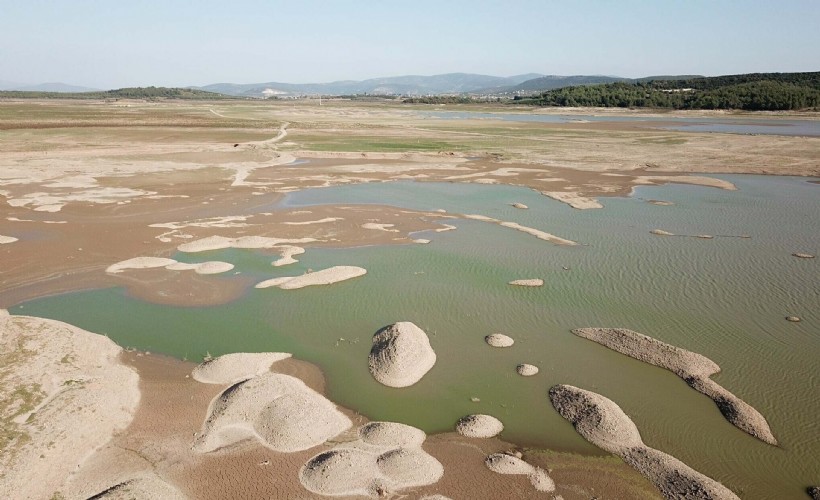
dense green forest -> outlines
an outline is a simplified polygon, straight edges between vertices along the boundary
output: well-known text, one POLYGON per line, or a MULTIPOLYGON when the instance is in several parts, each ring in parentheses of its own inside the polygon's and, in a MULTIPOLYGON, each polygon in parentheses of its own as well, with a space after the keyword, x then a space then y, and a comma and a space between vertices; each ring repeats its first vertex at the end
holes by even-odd
POLYGON ((546 91, 533 98, 516 98, 516 102, 545 106, 616 107, 645 107, 683 109, 734 109, 754 111, 801 110, 820 108, 820 72, 805 73, 762 73, 713 77, 704 77, 682 80, 655 80, 632 83, 619 82, 606 84, 568 87, 546 91))
POLYGON ((152 87, 123 88, 114 90, 76 93, 21 91, 0 91, 0 97, 13 98, 69 99, 195 99, 199 100, 208 99, 235 99, 235 97, 200 90, 181 88, 152 87))

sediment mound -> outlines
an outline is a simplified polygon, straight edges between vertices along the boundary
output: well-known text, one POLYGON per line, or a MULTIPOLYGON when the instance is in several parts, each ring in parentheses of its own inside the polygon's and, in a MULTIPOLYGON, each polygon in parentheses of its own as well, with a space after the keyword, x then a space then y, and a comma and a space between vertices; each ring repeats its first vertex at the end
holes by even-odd
POLYGON ((516 369, 517 373, 522 376, 532 376, 536 375, 539 371, 538 367, 530 364, 522 363, 517 366, 516 369))
POLYGON ((193 378, 199 382, 213 384, 231 384, 257 376, 269 371, 272 364, 278 361, 291 357, 290 353, 231 353, 206 361, 195 367, 192 373, 193 378))
POLYGON ((812 259, 816 257, 812 254, 796 252, 798 253, 793 253, 792 255, 799 258, 808 259, 812 259))
POLYGON ((517 203, 512 203, 512 205, 514 208, 521 209, 528 209, 528 206, 522 203, 515 202, 517 203))
POLYGON ((726 419, 738 428, 767 443, 777 446, 777 441, 773 435, 765 418, 751 406, 709 378, 720 371, 720 367, 707 357, 660 341, 627 329, 607 328, 583 328, 571 330, 576 335, 594 341, 611 349, 634 358, 671 371, 680 377, 691 387, 712 399, 726 419))
POLYGON ((122 349, 109 338, 54 320, 12 315, 0 308, 0 408, 2 443, 0 447, 0 498, 51 498, 64 489, 85 459, 107 443, 132 422, 141 398, 139 375, 121 360, 122 349))
POLYGON ((482 414, 473 414, 462 417, 456 424, 456 431, 463 436, 475 438, 490 438, 495 436, 502 432, 504 427, 502 422, 493 416, 482 414))
POLYGON ((485 342, 489 345, 495 347, 509 347, 514 344, 514 340, 510 337, 506 335, 499 333, 496 333, 485 336, 485 342))
POLYGON ((539 287, 544 285, 543 279, 521 279, 517 280, 513 280, 507 284, 519 286, 534 287, 539 287))
POLYGON ((549 390, 549 397, 555 409, 566 419, 572 423, 578 433, 594 445, 618 456, 652 482, 667 499, 694 499, 739 500, 735 494, 718 482, 696 471, 674 457, 647 446, 643 443, 637 428, 631 420, 616 403, 598 394, 567 385, 556 385, 549 390))
POLYGON ((675 234, 664 230, 658 229, 654 229, 649 232, 652 234, 664 236, 675 236, 675 234))
POLYGON ((388 422, 372 422, 359 429, 360 440, 345 443, 311 458, 300 471, 299 476, 301 484, 311 492, 326 495, 362 495, 372 497, 383 497, 406 488, 423 486, 435 483, 443 476, 444 470, 440 463, 421 448, 425 438, 423 431, 406 425, 388 422))
POLYGON ((18 238, 9 236, 0 235, 0 244, 5 244, 12 243, 18 241, 18 238))
POLYGON ((263 249, 272 248, 284 244, 296 244, 313 242, 318 240, 311 238, 281 238, 257 236, 246 236, 238 238, 231 238, 220 236, 212 236, 179 245, 177 249, 182 252, 191 253, 230 248, 253 249, 263 249))
POLYGON ((302 247, 287 245, 288 246, 277 247, 277 249, 281 250, 281 258, 271 263, 276 267, 282 266, 298 262, 299 261, 293 258, 294 255, 300 255, 305 253, 305 249, 302 247))
POLYGON ((352 426, 351 421, 335 407, 333 403, 308 387, 299 379, 287 375, 269 372, 231 386, 212 401, 201 434, 195 439, 194 450, 203 453, 209 452, 251 438, 257 439, 264 445, 277 451, 288 452, 301 451, 323 443, 352 426))
POLYGON ((505 453, 496 453, 488 456, 485 460, 485 465, 492 471, 500 474, 523 475, 527 475, 532 485, 539 491, 550 492, 555 490, 555 484, 546 471, 537 467, 531 465, 522 459, 505 453))
POLYGON ((425 332, 411 322, 399 322, 382 328, 373 336, 373 344, 369 357, 369 369, 375 379, 386 386, 399 388, 412 385, 419 381, 434 365, 436 361, 436 355, 431 346, 425 332))
POLYGON ((308 273, 298 276, 273 278, 256 284, 254 288, 266 288, 275 286, 281 289, 299 289, 307 286, 324 285, 332 284, 361 276, 367 273, 366 269, 354 266, 335 266, 322 270, 308 273))
POLYGON ((426 434, 421 430, 411 426, 399 423, 387 422, 370 422, 359 429, 358 433, 361 440, 365 443, 376 446, 399 447, 420 447, 426 438, 426 434))

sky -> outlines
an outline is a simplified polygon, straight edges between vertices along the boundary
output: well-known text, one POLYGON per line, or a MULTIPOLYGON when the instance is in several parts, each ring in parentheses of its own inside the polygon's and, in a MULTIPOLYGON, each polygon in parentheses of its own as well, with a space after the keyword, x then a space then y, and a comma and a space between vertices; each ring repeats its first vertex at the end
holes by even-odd
POLYGON ((505 76, 529 73, 562 75, 595 74, 628 77, 680 74, 720 75, 753 72, 820 71, 820 0, 616 0, 511 0, 503 1, 415 0, 394 1, 234 0, 97 1, 89 0, 0 0, 0 81, 32 84, 58 82, 104 89, 131 86, 186 86, 225 82, 238 83, 284 82, 295 83, 322 82, 414 74, 421 75, 461 72, 505 76))

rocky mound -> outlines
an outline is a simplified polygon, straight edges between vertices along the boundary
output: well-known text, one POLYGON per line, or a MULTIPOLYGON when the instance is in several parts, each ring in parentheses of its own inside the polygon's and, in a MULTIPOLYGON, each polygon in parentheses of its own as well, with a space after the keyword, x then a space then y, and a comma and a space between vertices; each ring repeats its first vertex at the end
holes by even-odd
POLYGON ((434 484, 443 476, 444 470, 441 464, 421 448, 425 438, 423 431, 402 424, 387 422, 372 422, 359 429, 359 440, 342 444, 331 450, 319 454, 310 459, 300 471, 299 476, 301 484, 311 492, 324 495, 361 495, 371 497, 383 497, 407 488, 434 484))
POLYGON ((582 328, 571 331, 576 335, 592 340, 611 349, 639 360, 670 370, 683 379, 688 385, 712 399, 726 419, 738 428, 763 441, 773 445, 778 444, 766 420, 759 412, 708 377, 720 371, 720 367, 710 359, 698 354, 660 341, 627 329, 599 328, 582 328))
POLYGON ((411 386, 417 382, 433 367, 436 361, 436 355, 431 346, 425 332, 411 322, 399 322, 382 328, 373 336, 373 344, 369 357, 369 369, 374 378, 379 382, 387 386, 397 388, 411 386))
POLYGON ((631 420, 616 403, 598 394, 567 385, 556 385, 549 390, 549 397, 555 409, 575 427, 576 431, 591 443, 620 457, 628 464, 650 480, 666 498, 672 499, 689 498, 724 500, 739 500, 735 494, 718 482, 692 469, 682 462, 667 454, 647 446, 643 443, 637 428, 631 420))
POLYGON ((462 417, 456 424, 456 431, 463 436, 475 438, 488 438, 496 436, 502 431, 504 427, 502 422, 493 416, 482 414, 473 414, 462 417))

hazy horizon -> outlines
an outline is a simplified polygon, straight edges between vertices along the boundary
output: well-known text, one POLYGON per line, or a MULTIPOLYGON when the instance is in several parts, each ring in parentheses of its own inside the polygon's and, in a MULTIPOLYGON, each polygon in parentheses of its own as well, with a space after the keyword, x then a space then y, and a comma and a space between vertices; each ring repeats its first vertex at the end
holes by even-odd
POLYGON ((655 75, 696 74, 707 76, 757 72, 820 71, 816 47, 820 46, 820 3, 808 0, 787 1, 777 5, 762 0, 714 2, 698 0, 676 4, 645 1, 555 3, 523 0, 502 5, 489 2, 421 2, 360 7, 356 2, 323 3, 310 0, 299 4, 245 0, 228 5, 210 0, 198 2, 195 9, 178 2, 123 5, 86 0, 68 3, 0 1, 0 44, 7 49, 0 61, 0 81, 31 85, 55 82, 102 89, 138 86, 202 86, 215 83, 319 83, 410 75, 461 73, 506 76, 534 73, 550 75, 610 75, 633 78, 655 75))

